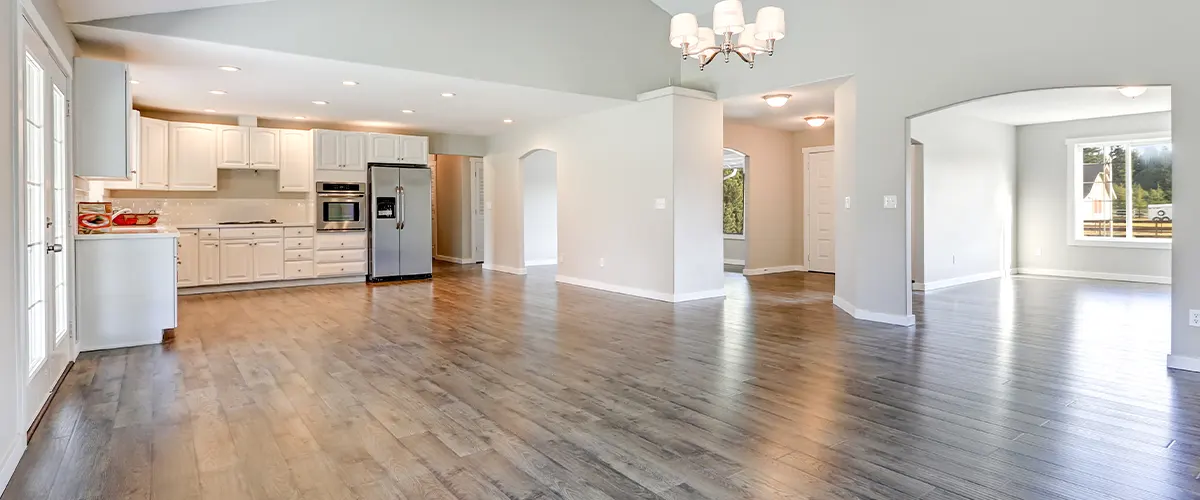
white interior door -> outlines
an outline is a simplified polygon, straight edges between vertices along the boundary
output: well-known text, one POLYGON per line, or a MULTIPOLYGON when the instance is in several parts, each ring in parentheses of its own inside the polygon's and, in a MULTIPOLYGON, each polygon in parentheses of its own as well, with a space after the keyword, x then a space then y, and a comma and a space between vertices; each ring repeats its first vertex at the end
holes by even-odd
POLYGON ((22 25, 23 52, 20 77, 21 143, 20 158, 22 229, 25 251, 21 264, 24 271, 22 303, 25 309, 23 342, 27 380, 24 404, 26 424, 32 423, 70 360, 73 350, 70 328, 71 293, 69 285, 70 270, 68 206, 71 202, 69 157, 70 143, 68 110, 70 82, 65 73, 54 61, 47 46, 27 22, 22 25))
POLYGON ((483 160, 479 158, 470 158, 470 174, 472 198, 471 202, 472 214, 472 257, 474 262, 480 263, 484 261, 484 206, 483 160))
POLYGON ((809 271, 834 273, 835 269, 835 240, 836 204, 834 186, 834 152, 832 148, 820 148, 805 152, 806 207, 807 215, 805 222, 806 240, 806 266, 809 271))

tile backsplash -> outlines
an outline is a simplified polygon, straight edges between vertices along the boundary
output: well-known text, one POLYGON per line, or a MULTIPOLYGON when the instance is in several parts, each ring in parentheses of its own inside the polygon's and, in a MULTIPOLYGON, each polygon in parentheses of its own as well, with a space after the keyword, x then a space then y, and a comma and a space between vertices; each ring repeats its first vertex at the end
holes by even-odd
POLYGON ((136 212, 148 212, 152 210, 160 214, 163 223, 173 225, 196 224, 211 224, 227 221, 267 220, 275 219, 285 223, 311 223, 314 212, 314 203, 306 199, 229 199, 127 198, 112 198, 114 209, 129 208, 136 212))

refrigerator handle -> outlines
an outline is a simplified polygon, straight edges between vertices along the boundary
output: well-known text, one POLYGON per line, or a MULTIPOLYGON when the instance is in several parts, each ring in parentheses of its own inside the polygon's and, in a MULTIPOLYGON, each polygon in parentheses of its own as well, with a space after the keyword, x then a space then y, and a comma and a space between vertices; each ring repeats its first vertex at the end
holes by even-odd
MULTIPOLYGON (((396 197, 397 195, 397 200, 400 200, 401 192, 401 188, 402 187, 398 186, 395 189, 396 197)), ((396 225, 396 229, 398 230, 402 228, 401 224, 398 217, 396 225)))
POLYGON ((399 202, 401 212, 400 213, 400 221, 398 224, 398 229, 402 230, 405 228, 406 222, 405 195, 405 190, 403 186, 399 186, 397 189, 400 197, 399 202))

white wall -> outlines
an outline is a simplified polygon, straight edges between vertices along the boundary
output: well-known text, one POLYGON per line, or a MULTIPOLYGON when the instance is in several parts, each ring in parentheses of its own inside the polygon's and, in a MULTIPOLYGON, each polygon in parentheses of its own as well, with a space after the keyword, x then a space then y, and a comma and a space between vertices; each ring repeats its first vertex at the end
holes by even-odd
POLYGON ((1016 131, 1014 126, 963 116, 951 109, 915 118, 910 122, 912 138, 922 143, 922 184, 914 186, 912 190, 923 189, 921 212, 923 216, 923 264, 920 275, 914 272, 913 281, 936 287, 939 282, 956 282, 973 277, 994 276, 1011 268, 1013 259, 1016 167, 1016 131))
POLYGON ((1042 270, 1131 275, 1135 277, 1171 278, 1171 250, 1076 246, 1066 244, 1071 231, 1068 225, 1068 187, 1073 178, 1068 161, 1068 139, 1171 131, 1171 112, 1145 114, 1024 126, 1018 128, 1018 267, 1042 270))
POLYGON ((543 128, 519 128, 489 139, 489 153, 485 160, 485 201, 492 207, 486 211, 486 267, 513 270, 523 268, 519 159, 534 150, 543 149, 557 152, 559 251, 563 258, 557 273, 570 281, 668 300, 701 286, 713 291, 722 288, 721 225, 721 107, 716 101, 671 95, 568 119, 543 128), (676 283, 676 272, 687 272, 695 282, 676 283), (655 209, 656 198, 666 201, 665 209, 655 209), (690 254, 686 263, 675 257, 685 251, 690 254))
POLYGON ((557 260, 558 223, 557 218, 557 153, 545 150, 538 150, 521 159, 523 208, 524 262, 526 266, 555 264, 557 260))
POLYGON ((14 101, 16 84, 15 59, 19 17, 17 13, 17 0, 0 0, 0 26, 7 27, 0 31, 0 67, 5 69, 0 75, 0 124, 0 157, 5 164, 4 175, 0 175, 0 190, 6 202, 0 204, 0 487, 6 485, 24 448, 24 431, 20 416, 20 389, 24 377, 19 375, 20 357, 18 337, 19 325, 18 303, 17 236, 14 176, 12 171, 16 168, 15 127, 17 118, 14 101))

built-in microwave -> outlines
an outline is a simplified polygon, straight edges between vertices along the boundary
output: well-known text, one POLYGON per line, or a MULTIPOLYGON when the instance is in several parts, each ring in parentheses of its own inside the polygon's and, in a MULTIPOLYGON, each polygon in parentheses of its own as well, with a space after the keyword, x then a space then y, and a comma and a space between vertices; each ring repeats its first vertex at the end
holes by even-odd
POLYGON ((366 214, 366 184, 349 182, 317 182, 316 187, 318 216, 317 231, 361 231, 367 228, 366 214))

